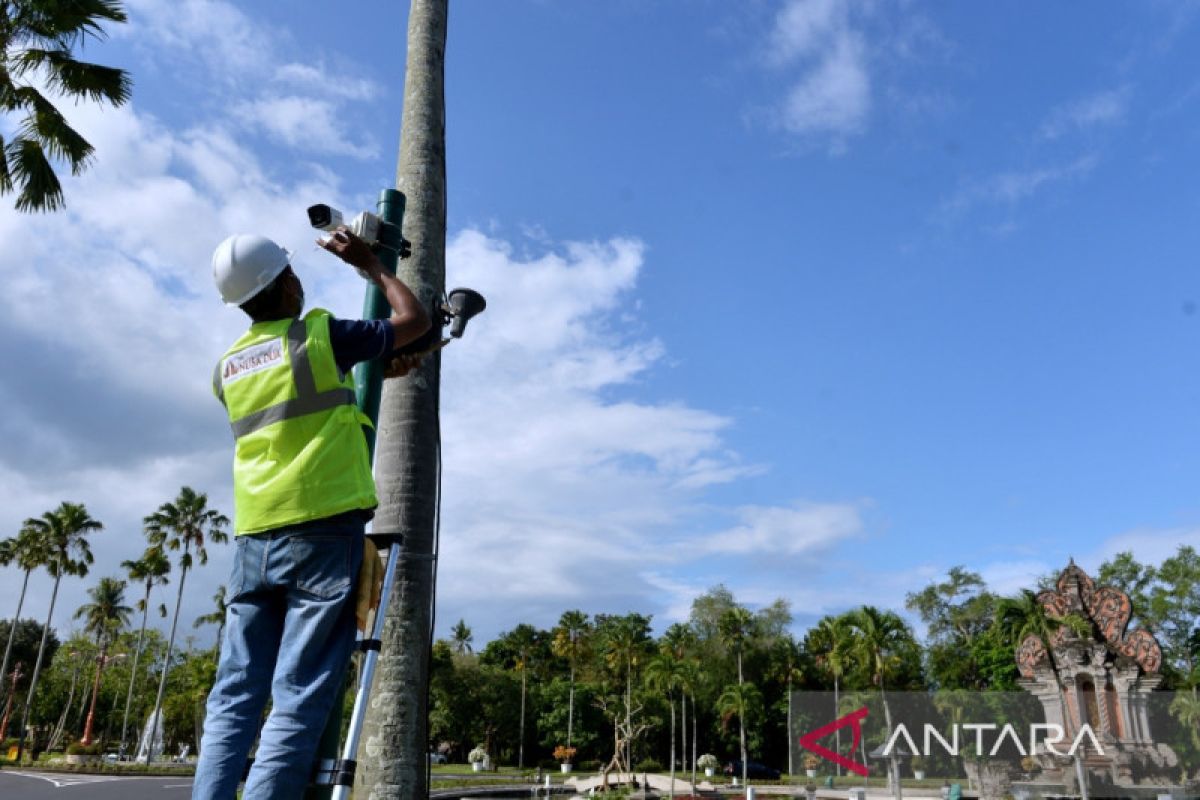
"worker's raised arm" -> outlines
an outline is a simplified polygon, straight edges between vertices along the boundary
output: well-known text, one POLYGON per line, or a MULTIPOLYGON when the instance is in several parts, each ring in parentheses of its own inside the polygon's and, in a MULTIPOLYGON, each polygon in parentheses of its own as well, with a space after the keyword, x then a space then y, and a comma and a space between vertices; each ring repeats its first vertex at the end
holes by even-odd
POLYGON ((347 263, 365 272, 370 280, 378 286, 394 312, 389 319, 394 331, 393 349, 398 349, 417 339, 429 330, 431 323, 427 312, 413 293, 402 281, 385 270, 375 254, 365 242, 343 226, 334 231, 329 237, 317 240, 318 245, 337 256, 347 263))

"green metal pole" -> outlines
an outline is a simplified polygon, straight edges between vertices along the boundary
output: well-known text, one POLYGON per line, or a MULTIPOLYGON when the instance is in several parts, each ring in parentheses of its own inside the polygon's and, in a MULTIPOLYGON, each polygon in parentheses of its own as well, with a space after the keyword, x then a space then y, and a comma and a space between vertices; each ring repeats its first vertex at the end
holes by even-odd
MULTIPOLYGON (((369 456, 373 461, 376 439, 375 425, 378 421, 384 366, 382 358, 358 363, 354 370, 356 401, 360 409, 372 422, 372 427, 364 429, 368 447, 369 456)), ((343 682, 318 746, 316 763, 338 760, 347 682, 343 682)), ((379 216, 386 223, 391 223, 398 231, 402 228, 405 200, 404 194, 394 189, 384 189, 380 194, 377 206, 379 216)), ((369 283, 364 297, 363 319, 384 319, 390 316, 391 309, 384 295, 374 283, 369 283)), ((386 271, 395 275, 398 260, 396 251, 386 247, 375 247, 375 252, 386 271)), ((305 793, 305 800, 330 800, 334 786, 324 786, 310 786, 305 793)))

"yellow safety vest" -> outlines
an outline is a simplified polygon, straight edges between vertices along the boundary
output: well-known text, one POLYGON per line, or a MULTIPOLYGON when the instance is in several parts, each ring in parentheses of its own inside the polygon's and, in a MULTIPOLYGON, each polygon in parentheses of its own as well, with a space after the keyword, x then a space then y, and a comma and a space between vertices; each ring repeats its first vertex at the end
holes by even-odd
POLYGON ((226 407, 236 442, 234 464, 235 530, 238 535, 257 533, 358 509, 371 509, 378 505, 363 427, 372 423, 356 406, 352 376, 339 373, 330 341, 328 310, 314 309, 304 317, 255 323, 222 357, 214 373, 213 392, 226 407))

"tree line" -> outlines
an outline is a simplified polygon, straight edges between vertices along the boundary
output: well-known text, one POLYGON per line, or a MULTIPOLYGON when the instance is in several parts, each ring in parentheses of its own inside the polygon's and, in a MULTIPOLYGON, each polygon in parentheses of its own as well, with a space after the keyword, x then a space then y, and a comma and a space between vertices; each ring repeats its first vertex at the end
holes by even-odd
MULTIPOLYGON (((906 609, 923 627, 922 635, 897 611, 865 606, 823 617, 799 636, 793 633, 793 613, 784 599, 752 611, 721 585, 695 598, 689 618, 654 636, 651 617, 639 613, 590 615, 570 609, 548 630, 522 622, 478 649, 464 619, 432 647, 429 742, 459 762, 478 746, 495 762, 525 767, 550 766, 557 760, 607 770, 682 768, 691 773, 700 754, 715 754, 721 762, 760 761, 796 774, 788 742, 791 691, 802 690, 861 696, 868 692, 949 689, 1020 691, 1014 649, 1029 634, 1051 637, 1057 625, 1078 623, 1048 618, 1032 589, 1007 598, 990 590, 979 574, 955 566, 940 580, 906 596, 906 609)), ((125 576, 100 578, 72 618, 81 626, 61 642, 52 625, 60 581, 86 577, 93 562, 92 539, 104 530, 82 504, 66 503, 24 523, 16 536, 0 541, 0 564, 16 566, 24 575, 14 620, 0 622, 4 653, 0 739, 31 733, 28 744, 40 750, 74 746, 132 753, 153 709, 162 708, 165 748, 197 747, 202 729, 204 701, 215 678, 217 648, 176 647, 180 607, 189 570, 207 562, 209 544, 227 542, 227 517, 208 507, 207 496, 184 486, 177 497, 143 519, 147 547, 139 558, 122 562, 125 576), (19 618, 33 577, 43 573, 53 580, 45 622, 19 618), (152 614, 166 619, 169 608, 152 597, 175 580, 174 613, 167 637, 149 623, 152 614)), ((1200 556, 1187 546, 1155 566, 1122 552, 1100 566, 1096 582, 1120 588, 1133 598, 1136 623, 1153 633, 1163 645, 1165 688, 1192 689, 1192 706, 1179 711, 1198 728, 1200 715, 1200 556)), ((213 609, 192 624, 224 626, 226 599, 223 586, 213 598, 213 609)))
MULTIPOLYGON (((566 760, 589 769, 681 769, 693 775, 699 754, 714 754, 722 763, 759 761, 797 774, 789 742, 789 699, 793 690, 883 694, 887 691, 973 690, 1021 691, 1014 649, 1030 634, 1050 639, 1059 626, 1079 626, 1079 619, 1052 619, 1030 588, 1008 598, 990 590, 980 575, 960 566, 926 587, 907 595, 905 607, 924 627, 922 636, 897 612, 868 605, 823 617, 799 637, 792 634, 793 613, 784 599, 753 611, 720 585, 695 598, 689 619, 653 636, 650 617, 637 613, 614 615, 566 611, 549 630, 521 623, 477 649, 465 619, 433 645, 430 704, 430 744, 458 762, 479 746, 492 761, 529 768, 566 760)), ((1181 700, 1180 720, 1200 726, 1200 706, 1195 693, 1200 683, 1200 554, 1183 545, 1159 565, 1142 564, 1128 551, 1101 564, 1097 584, 1119 587, 1133 598, 1135 623, 1155 634, 1164 649, 1164 688, 1192 690, 1181 700)), ((1055 575, 1042 578, 1038 590, 1052 586, 1055 575)))
MULTIPOLYGON (((192 708, 201 707, 215 676, 214 653, 176 652, 175 641, 187 574, 197 564, 207 564, 209 544, 227 542, 229 519, 208 505, 207 495, 184 486, 174 500, 165 503, 143 519, 146 547, 139 558, 121 562, 126 577, 103 576, 88 591, 89 600, 72 615, 83 627, 61 643, 52 626, 62 579, 87 577, 94 560, 91 541, 105 529, 80 503, 63 502, 55 509, 25 520, 17 535, 0 541, 0 565, 16 567, 24 574, 14 617, 0 624, 5 650, 0 666, 4 712, 0 722, 0 741, 37 751, 72 745, 83 752, 134 751, 144 723, 156 707, 161 709, 165 741, 196 742, 196 727, 192 708), (169 637, 165 638, 148 626, 154 589, 169 583, 175 574, 177 589, 169 637), (32 577, 43 571, 53 580, 46 620, 20 619, 32 577), (136 635, 129 627, 135 611, 125 593, 132 587, 139 596, 135 602, 139 620, 136 635)), ((214 597, 218 610, 197 619, 194 624, 224 624, 224 588, 214 597)), ((156 609, 163 618, 168 614, 164 603, 156 609)))

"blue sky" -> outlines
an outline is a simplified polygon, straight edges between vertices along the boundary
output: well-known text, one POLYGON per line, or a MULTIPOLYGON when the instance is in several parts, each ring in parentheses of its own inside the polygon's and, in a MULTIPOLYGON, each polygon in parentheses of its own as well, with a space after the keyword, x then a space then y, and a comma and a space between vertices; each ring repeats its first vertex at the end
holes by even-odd
MULTIPOLYGON (((751 606, 789 598, 801 633, 815 617, 867 601, 899 609, 906 594, 961 563, 1010 592, 1074 558, 1089 569, 1123 548, 1156 563, 1182 543, 1200 544, 1199 299, 1196 283, 1200 108, 1196 4, 1150 3, 1095 7, 814 0, 459 1, 452 5, 447 60, 450 285, 473 285, 489 297, 489 310, 444 357, 446 495, 438 606, 440 634, 463 617, 481 642, 523 620, 549 627, 563 610, 652 613, 660 627, 686 615, 692 597, 721 581, 751 606)), ((125 109, 70 108, 71 117, 99 149, 93 170, 67 182, 68 211, 53 217, 24 217, 0 206, 3 351, 0 531, 71 498, 104 521, 93 578, 140 552, 140 519, 187 482, 230 511, 228 433, 206 386, 211 365, 243 322, 219 304, 209 280, 209 253, 231 231, 261 231, 293 249, 310 299, 344 316, 358 313, 362 282, 311 246, 303 209, 314 201, 361 209, 394 176, 401 111, 407 3, 358 2, 332 16, 327 3, 130 0, 130 22, 87 54, 133 72, 134 98, 125 109)), ((190 577, 183 624, 202 612, 228 569, 228 548, 215 548, 211 564, 190 577)), ((83 600, 87 581, 66 585, 60 621, 83 600)), ((15 606, 18 574, 3 572, 0 605, 15 606)), ((25 613, 44 614, 45 591, 25 613)))

